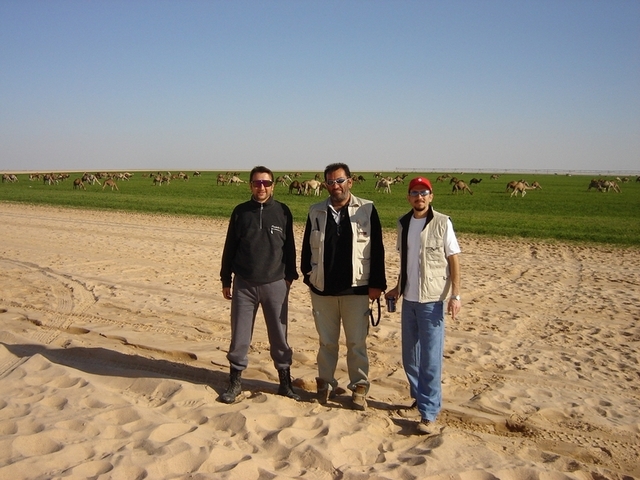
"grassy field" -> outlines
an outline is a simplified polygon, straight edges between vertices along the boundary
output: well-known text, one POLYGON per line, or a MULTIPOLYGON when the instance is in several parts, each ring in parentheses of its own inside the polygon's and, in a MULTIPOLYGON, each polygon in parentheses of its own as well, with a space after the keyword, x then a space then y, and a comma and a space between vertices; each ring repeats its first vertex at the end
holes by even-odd
MULTIPOLYGON (((398 184, 392 185, 390 195, 375 191, 375 180, 372 173, 364 172, 365 181, 352 188, 355 195, 374 200, 385 228, 395 228, 397 218, 409 209, 406 197, 406 184, 410 178, 419 175, 427 176, 432 182, 434 189, 434 208, 451 216, 457 232, 484 235, 610 244, 625 246, 640 246, 640 185, 633 176, 628 183, 619 183, 622 193, 587 190, 591 177, 558 175, 527 175, 525 180, 540 182, 542 190, 529 190, 524 197, 512 197, 505 191, 508 181, 521 179, 522 174, 503 174, 496 180, 490 180, 490 174, 456 174, 468 183, 472 177, 482 178, 482 183, 472 186, 473 194, 452 194, 448 179, 443 182, 435 182, 439 174, 426 172, 409 174, 404 185, 398 184)), ((0 186, 0 201, 55 205, 80 208, 121 210, 182 215, 210 216, 228 218, 233 206, 249 198, 249 188, 246 184, 238 186, 230 185, 220 186, 216 184, 217 172, 206 171, 199 177, 191 177, 187 182, 176 178, 169 185, 155 186, 147 172, 136 172, 129 181, 118 181, 118 191, 87 185, 86 191, 73 189, 73 179, 80 177, 82 173, 71 173, 70 178, 55 185, 47 185, 41 181, 30 181, 27 174, 18 174, 18 183, 3 182, 0 186)), ((286 187, 277 186, 275 193, 277 199, 289 205, 297 222, 304 222, 310 204, 318 201, 320 197, 291 195, 286 187)), ((308 172, 299 179, 312 179, 314 174, 308 172)), ((240 177, 248 181, 248 172, 240 172, 240 177)))

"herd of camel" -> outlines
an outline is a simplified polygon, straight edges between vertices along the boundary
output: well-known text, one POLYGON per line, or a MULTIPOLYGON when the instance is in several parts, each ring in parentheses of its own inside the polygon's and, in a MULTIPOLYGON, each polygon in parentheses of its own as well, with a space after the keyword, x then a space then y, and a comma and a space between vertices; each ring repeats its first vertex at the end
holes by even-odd
MULTIPOLYGON (((315 178, 308 180, 299 180, 303 173, 297 172, 276 177, 275 183, 287 187, 290 194, 319 196, 322 190, 326 189, 326 185, 323 180, 321 174, 315 174, 315 178)), ((113 191, 119 191, 117 181, 122 180, 127 181, 134 175, 130 173, 109 173, 104 172, 95 174, 85 173, 80 177, 73 180, 73 188, 86 190, 85 185, 100 185, 102 189, 109 188, 113 191)), ((483 178, 472 178, 468 184, 464 181, 447 173, 436 178, 435 183, 448 181, 452 188, 451 194, 465 193, 474 194, 469 186, 480 184, 483 178)), ((381 173, 374 173, 375 191, 385 193, 391 193, 391 186, 395 184, 404 184, 407 173, 393 177, 385 176, 381 173)), ((622 192, 618 183, 625 183, 630 181, 628 177, 618 178, 614 180, 600 179, 592 179, 587 190, 595 189, 600 192, 622 192)), ((528 190, 543 189, 536 180, 530 184, 523 179, 508 182, 506 186, 506 193, 511 192, 510 196, 524 196, 528 190)), ((142 174, 151 178, 154 186, 168 185, 173 180, 189 181, 189 176, 183 172, 174 175, 170 172, 142 174)), ((63 173, 56 173, 45 174, 33 173, 28 176, 31 181, 41 180, 48 185, 57 184, 69 178, 69 174, 63 173)), ((240 178, 239 172, 217 174, 217 185, 239 185, 247 182, 240 178)), ((2 183, 13 183, 18 181, 18 177, 14 174, 2 174, 2 183)), ((352 175, 353 184, 358 184, 367 180, 361 175, 352 175)), ((489 179, 496 180, 501 176, 494 173, 489 179)), ((195 171, 192 177, 201 177, 201 172, 195 171)), ((640 183, 640 175, 635 180, 640 183)))

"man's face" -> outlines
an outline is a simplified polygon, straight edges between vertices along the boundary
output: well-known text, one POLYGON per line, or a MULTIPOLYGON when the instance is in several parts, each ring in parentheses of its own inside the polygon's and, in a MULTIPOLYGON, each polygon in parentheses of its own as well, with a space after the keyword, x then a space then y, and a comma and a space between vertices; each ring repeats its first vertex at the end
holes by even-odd
POLYGON ((352 183, 351 178, 347 176, 345 170, 341 168, 327 174, 325 180, 332 204, 334 205, 343 205, 350 199, 350 190, 352 183))
POLYGON ((423 212, 428 209, 430 204, 433 199, 433 194, 426 185, 416 185, 407 195, 408 200, 412 207, 414 211, 419 212, 423 212))
POLYGON ((258 202, 263 203, 271 197, 273 193, 273 182, 271 177, 268 173, 256 172, 252 177, 250 186, 253 198, 258 202))

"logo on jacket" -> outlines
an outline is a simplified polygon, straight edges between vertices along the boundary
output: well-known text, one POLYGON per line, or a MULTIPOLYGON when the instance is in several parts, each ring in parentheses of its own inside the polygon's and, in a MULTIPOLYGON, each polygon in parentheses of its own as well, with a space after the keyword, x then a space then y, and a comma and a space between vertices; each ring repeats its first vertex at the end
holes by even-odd
POLYGON ((270 229, 270 233, 273 234, 275 233, 273 232, 278 232, 282 234, 284 233, 284 231, 282 227, 275 225, 271 225, 270 229))

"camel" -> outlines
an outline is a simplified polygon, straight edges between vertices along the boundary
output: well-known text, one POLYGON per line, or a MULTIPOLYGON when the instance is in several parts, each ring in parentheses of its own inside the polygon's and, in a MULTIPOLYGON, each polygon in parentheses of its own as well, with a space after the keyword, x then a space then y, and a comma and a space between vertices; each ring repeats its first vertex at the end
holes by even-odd
POLYGON ((278 176, 275 181, 276 184, 280 184, 284 186, 289 186, 289 184, 286 179, 285 176, 278 176))
POLYGON ((599 190, 601 191, 605 191, 607 192, 612 189, 615 192, 620 193, 620 189, 618 185, 615 181, 609 181, 605 180, 601 185, 599 190))
POLYGON ((75 178, 73 182, 73 189, 81 189, 86 190, 86 189, 81 178, 75 178))
POLYGON ((113 191, 115 189, 117 191, 119 190, 117 186, 115 181, 111 178, 108 178, 108 179, 104 181, 102 189, 103 191, 107 186, 111 187, 111 191, 113 191))
POLYGON ((471 179, 469 183, 471 185, 475 184, 479 184, 482 180, 482 178, 479 179, 474 177, 474 178, 471 179))
POLYGON ((92 185, 95 185, 96 183, 101 186, 102 185, 100 181, 98 179, 96 175, 92 174, 84 173, 84 174, 81 179, 82 182, 86 182, 92 185))
POLYGON ((390 187, 393 182, 393 180, 389 178, 380 178, 376 183, 375 190, 378 191, 383 190, 383 193, 391 193, 391 191, 390 187))
POLYGON ((522 183, 526 186, 529 187, 529 183, 524 180, 521 180, 517 181, 512 181, 507 184, 506 189, 507 192, 514 189, 518 183, 522 183))
POLYGON ((201 175, 202 174, 198 171, 196 171, 193 173, 193 177, 200 177, 201 175))
POLYGON ((170 182, 170 177, 159 174, 154 177, 153 181, 153 185, 160 186, 164 183, 169 184, 170 182))
POLYGON ((461 180, 459 179, 458 178, 454 176, 455 177, 451 177, 450 182, 449 181, 450 185, 452 185, 457 183, 461 180))
POLYGON ((241 184, 241 183, 245 183, 247 182, 241 179, 236 175, 234 175, 228 180, 228 184, 234 183, 237 186, 241 184))
POLYGON ((301 195, 303 192, 303 188, 301 184, 298 180, 293 180, 289 186, 289 194, 291 194, 293 190, 296 190, 298 195, 301 195))
POLYGON ((492 180, 498 179, 500 175, 496 174, 492 174, 490 177, 491 181, 492 180))
POLYGON ((447 177, 443 175, 436 177, 436 183, 440 182, 444 182, 444 179, 447 177))
POLYGON ((587 190, 590 191, 592 187, 598 191, 603 192, 607 192, 612 189, 616 192, 620 194, 620 189, 618 185, 615 181, 611 181, 602 179, 592 179, 589 185, 587 190))
POLYGON ((604 181, 597 179, 592 179, 590 182, 590 183, 587 190, 589 191, 592 189, 590 188, 595 188, 596 190, 600 190, 602 182, 604 181))
POLYGON ((304 195, 308 195, 312 190, 315 197, 320 195, 320 188, 321 182, 317 180, 313 179, 315 180, 308 180, 301 182, 301 186, 304 192, 304 195))
POLYGON ((464 181, 460 180, 454 184, 452 190, 452 195, 453 193, 457 194, 460 190, 464 194, 465 191, 468 191, 470 195, 474 195, 472 191, 467 185, 464 181))
POLYGON ((531 184, 531 188, 534 189, 542 189, 541 185, 536 181, 535 181, 531 184))
POLYGON ((14 174, 3 174, 2 179, 2 181, 3 183, 8 182, 13 183, 18 182, 18 179, 16 175, 14 174))
POLYGON ((217 185, 226 185, 227 181, 227 179, 225 175, 223 174, 218 174, 217 179, 217 185))
POLYGON ((43 177, 43 183, 49 185, 57 184, 59 183, 59 179, 56 175, 52 174, 45 174, 43 177))
POLYGON ((533 189, 535 188, 531 187, 524 182, 517 182, 513 189, 513 191, 510 196, 516 195, 517 197, 517 193, 520 192, 522 198, 526 193, 526 190, 533 189))
POLYGON ((400 183, 404 184, 404 180, 408 175, 409 174, 405 173, 404 174, 396 176, 394 179, 394 183, 400 183))

